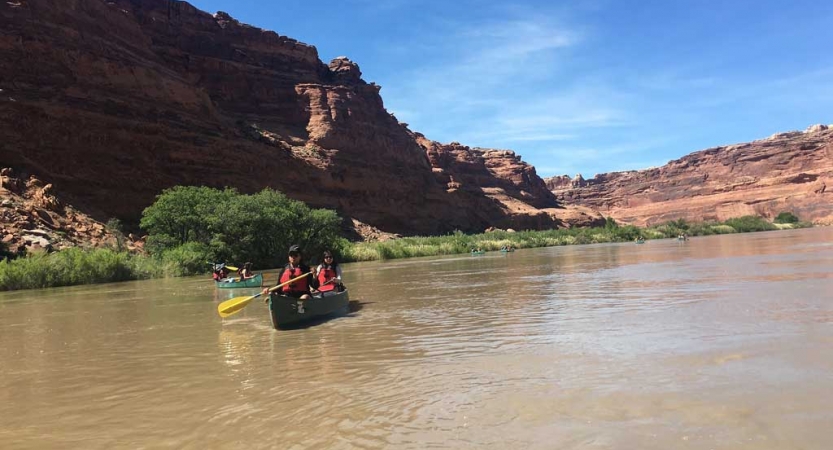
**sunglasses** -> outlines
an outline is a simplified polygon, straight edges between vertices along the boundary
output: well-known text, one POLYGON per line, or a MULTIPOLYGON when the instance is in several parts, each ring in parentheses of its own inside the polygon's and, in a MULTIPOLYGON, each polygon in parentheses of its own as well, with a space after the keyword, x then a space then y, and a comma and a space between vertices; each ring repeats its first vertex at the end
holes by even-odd
POLYGON ((324 259, 333 259, 333 256, 324 256, 324 259))
POLYGON ((301 255, 298 253, 289 253, 289 257, 298 257, 301 255))

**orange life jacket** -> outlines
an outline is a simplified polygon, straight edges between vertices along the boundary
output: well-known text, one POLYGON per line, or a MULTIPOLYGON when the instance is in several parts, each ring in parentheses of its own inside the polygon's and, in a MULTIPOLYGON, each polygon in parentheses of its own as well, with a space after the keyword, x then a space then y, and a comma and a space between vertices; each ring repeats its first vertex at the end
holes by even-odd
POLYGON ((323 292, 330 291, 336 288, 338 284, 338 280, 331 281, 330 283, 326 284, 326 282, 336 278, 337 274, 334 266, 328 266, 322 265, 320 272, 319 270, 318 278, 319 286, 318 290, 323 292))
MULTIPOLYGON (((309 277, 304 277, 292 283, 287 284, 281 288, 281 292, 287 293, 298 292, 309 292, 309 277)), ((305 270, 303 266, 293 268, 289 265, 286 265, 279 280, 279 284, 281 284, 298 277, 309 271, 305 270)))

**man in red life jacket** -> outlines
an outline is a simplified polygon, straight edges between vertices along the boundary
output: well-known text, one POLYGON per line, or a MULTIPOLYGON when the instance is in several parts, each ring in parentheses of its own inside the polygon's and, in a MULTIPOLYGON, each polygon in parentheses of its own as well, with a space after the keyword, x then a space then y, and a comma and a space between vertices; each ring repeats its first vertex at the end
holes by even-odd
MULTIPOLYGON (((302 256, 300 249, 298 245, 293 245, 289 248, 288 257, 288 262, 279 274, 278 279, 278 284, 282 284, 287 282, 302 275, 307 274, 307 276, 281 287, 278 292, 282 295, 297 298, 301 300, 306 300, 310 298, 311 289, 317 284, 310 268, 301 262, 302 256)), ((264 289, 263 294, 267 295, 268 289, 264 289)))

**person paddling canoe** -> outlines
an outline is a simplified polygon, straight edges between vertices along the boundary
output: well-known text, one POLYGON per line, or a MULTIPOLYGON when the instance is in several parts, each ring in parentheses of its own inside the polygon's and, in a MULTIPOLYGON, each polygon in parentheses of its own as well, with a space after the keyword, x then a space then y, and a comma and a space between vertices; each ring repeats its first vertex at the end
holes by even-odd
MULTIPOLYGON (((307 276, 286 285, 280 288, 279 293, 284 296, 293 297, 302 300, 310 299, 311 289, 316 287, 317 283, 309 266, 302 263, 302 253, 298 245, 293 245, 289 247, 288 256, 288 262, 281 271, 278 276, 278 284, 285 283, 293 279, 301 276, 307 273, 307 276)), ((262 293, 265 297, 269 289, 264 289, 262 293)), ((265 300, 268 301, 268 295, 265 300)))

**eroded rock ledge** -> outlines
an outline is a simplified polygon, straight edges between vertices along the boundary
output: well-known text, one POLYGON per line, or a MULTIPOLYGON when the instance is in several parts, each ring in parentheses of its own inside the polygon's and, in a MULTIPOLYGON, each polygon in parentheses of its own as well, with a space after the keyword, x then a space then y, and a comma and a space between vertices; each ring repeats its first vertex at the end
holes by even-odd
POLYGON ((586 180, 580 177, 555 177, 545 180, 548 186, 561 202, 578 204, 595 209, 620 221, 640 225, 649 225, 680 218, 696 221, 709 220, 723 220, 744 215, 759 215, 771 218, 784 211, 789 211, 806 220, 821 224, 833 224, 833 196, 830 187, 833 182, 833 125, 813 125, 806 130, 774 134, 768 138, 748 143, 711 148, 693 153, 657 168, 634 171, 605 173, 586 180))

